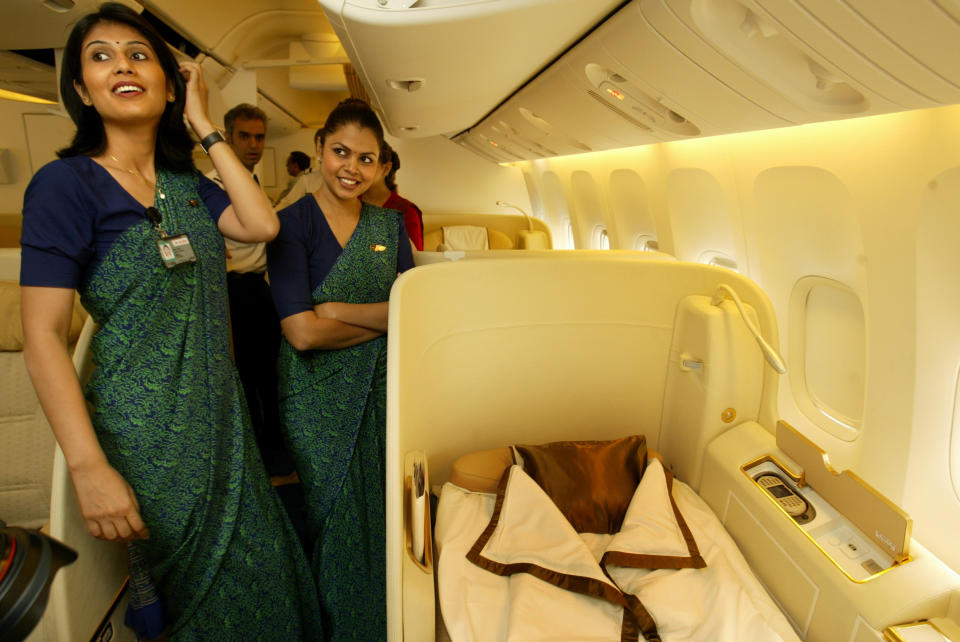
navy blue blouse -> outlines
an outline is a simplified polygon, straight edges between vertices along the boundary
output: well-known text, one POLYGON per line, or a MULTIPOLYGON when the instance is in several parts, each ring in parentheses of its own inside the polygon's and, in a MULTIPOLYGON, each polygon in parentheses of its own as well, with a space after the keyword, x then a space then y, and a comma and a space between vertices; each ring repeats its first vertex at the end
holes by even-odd
MULTIPOLYGON (((276 239, 267 245, 268 269, 271 289, 278 314, 281 319, 313 309, 312 293, 333 267, 343 250, 312 193, 308 194, 279 212, 280 231, 276 239)), ((399 240, 397 263, 398 273, 414 267, 411 247, 402 216, 398 214, 399 240)))
MULTIPOLYGON (((144 219, 146 209, 117 182, 109 172, 89 157, 78 156, 52 161, 35 173, 24 195, 20 285, 77 288, 82 278, 101 261, 117 237, 132 225, 144 219)), ((230 204, 229 196, 219 186, 201 175, 199 179, 199 193, 215 223, 230 204)))

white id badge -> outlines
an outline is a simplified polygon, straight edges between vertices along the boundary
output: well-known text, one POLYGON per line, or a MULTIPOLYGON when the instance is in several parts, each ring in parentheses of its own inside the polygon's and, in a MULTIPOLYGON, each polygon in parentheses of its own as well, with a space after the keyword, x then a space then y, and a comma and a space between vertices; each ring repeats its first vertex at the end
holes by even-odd
POLYGON ((183 263, 192 263, 196 262, 196 257, 186 233, 182 235, 162 237, 156 241, 161 258, 165 267, 171 269, 183 263))

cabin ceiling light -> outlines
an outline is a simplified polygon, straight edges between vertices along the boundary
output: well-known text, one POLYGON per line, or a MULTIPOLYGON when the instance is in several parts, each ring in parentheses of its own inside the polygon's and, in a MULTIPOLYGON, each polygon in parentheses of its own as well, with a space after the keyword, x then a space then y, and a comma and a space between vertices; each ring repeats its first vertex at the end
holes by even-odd
POLYGON ((42 0, 42 5, 53 11, 59 13, 64 13, 69 11, 74 8, 75 4, 74 0, 42 0))
POLYGON ((22 102, 41 104, 55 105, 59 103, 48 99, 3 89, 0 89, 0 99, 12 100, 22 102))

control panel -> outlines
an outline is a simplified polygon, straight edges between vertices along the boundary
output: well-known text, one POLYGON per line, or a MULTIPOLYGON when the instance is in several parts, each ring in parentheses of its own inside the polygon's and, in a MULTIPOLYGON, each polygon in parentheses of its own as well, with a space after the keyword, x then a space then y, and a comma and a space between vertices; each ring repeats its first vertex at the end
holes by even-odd
POLYGON ((757 475, 754 479, 760 487, 767 491, 782 508, 796 521, 802 525, 814 519, 815 513, 812 507, 798 492, 793 490, 781 476, 774 473, 766 472, 757 475))
POLYGON ((763 492, 782 509, 833 562, 851 579, 858 582, 864 581, 893 566, 895 561, 890 554, 884 551, 827 502, 810 486, 801 487, 796 483, 795 478, 771 458, 764 458, 743 468, 744 472, 756 483, 758 490, 763 492))

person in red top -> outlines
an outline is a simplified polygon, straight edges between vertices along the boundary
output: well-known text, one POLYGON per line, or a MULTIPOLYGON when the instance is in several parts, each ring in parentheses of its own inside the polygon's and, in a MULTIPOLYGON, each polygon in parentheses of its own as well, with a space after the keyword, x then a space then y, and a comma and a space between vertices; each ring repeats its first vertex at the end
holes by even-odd
POLYGON ((422 211, 412 202, 402 197, 397 193, 396 174, 400 167, 400 160, 398 154, 385 142, 380 157, 380 166, 373 184, 362 196, 362 200, 371 204, 398 211, 404 218, 405 225, 410 239, 418 251, 423 251, 423 232, 422 211))

